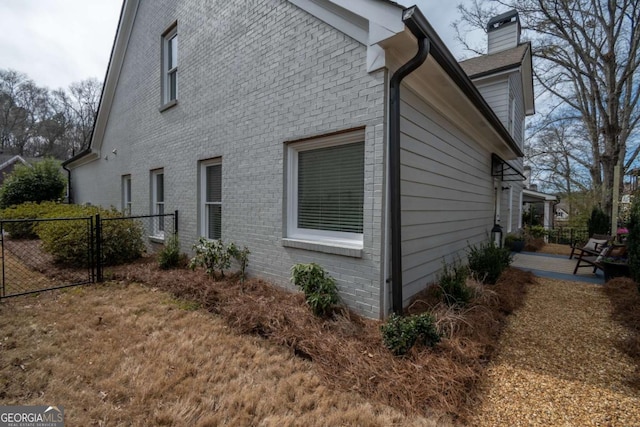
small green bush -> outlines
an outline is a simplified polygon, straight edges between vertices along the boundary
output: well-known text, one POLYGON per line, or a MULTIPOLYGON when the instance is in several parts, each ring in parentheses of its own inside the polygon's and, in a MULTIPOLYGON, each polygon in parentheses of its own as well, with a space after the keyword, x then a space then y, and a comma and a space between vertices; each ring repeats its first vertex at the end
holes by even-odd
POLYGON ((216 271, 220 271, 221 277, 224 277, 224 270, 229 269, 231 265, 231 259, 235 259, 240 264, 240 270, 241 280, 244 281, 249 260, 248 261, 249 250, 245 247, 241 250, 232 242, 227 247, 221 239, 215 240, 210 240, 202 236, 193 247, 195 251, 195 255, 191 260, 188 267, 193 270, 197 267, 204 267, 209 276, 215 278, 216 271))
MULTIPOLYGON (((44 250, 52 254, 56 262, 72 266, 82 267, 89 264, 89 239, 91 231, 87 221, 83 220, 47 221, 35 223, 35 230, 38 236, 42 241, 44 250)), ((102 265, 117 265, 132 261, 140 257, 145 249, 142 237, 144 232, 142 225, 137 221, 129 219, 123 220, 102 221, 102 265)), ((121 213, 115 209, 107 209, 90 206, 66 205, 56 205, 46 213, 44 217, 87 217, 99 213, 102 218, 121 218, 121 213)))
MULTIPOLYGON (((48 212, 46 204, 39 204, 35 202, 28 202, 23 204, 3 209, 0 216, 4 220, 16 220, 42 218, 48 212)), ((7 222, 3 224, 3 228, 8 234, 9 238, 14 239, 35 239, 38 237, 34 229, 36 222, 23 221, 17 222, 7 222)))
POLYGON ((301 288, 305 295, 307 303, 316 315, 322 316, 328 313, 334 305, 338 303, 339 299, 335 280, 329 275, 325 271, 322 267, 314 263, 307 264, 296 264, 291 268, 292 276, 291 280, 297 286, 301 288))
POLYGON ((440 336, 437 331, 432 317, 426 312, 421 314, 404 317, 392 314, 385 324, 381 325, 381 332, 384 345, 396 356, 400 356, 406 354, 413 346, 417 342, 429 347, 435 346, 440 340, 440 336))
POLYGON ((629 222, 627 227, 629 231, 626 244, 627 244, 628 262, 632 278, 638 284, 638 288, 640 292, 640 196, 636 195, 633 199, 629 214, 629 222))
POLYGON ((492 241, 487 243, 483 243, 477 246, 470 246, 468 250, 468 264, 470 271, 476 275, 477 279, 484 283, 491 284, 495 284, 501 273, 512 263, 512 256, 510 250, 504 247, 500 248, 492 241))
POLYGON ((468 267, 463 265, 459 262, 455 262, 449 267, 445 262, 443 265, 443 269, 438 280, 439 281, 440 289, 442 290, 444 302, 448 305, 453 306, 464 306, 468 304, 473 297, 473 292, 471 288, 467 286, 466 281, 469 274, 468 267))
POLYGON ((27 202, 32 202, 53 201, 61 199, 64 195, 66 185, 64 176, 61 172, 59 162, 52 159, 45 159, 30 166, 19 164, 14 170, 4 181, 0 191, 0 207, 5 208, 27 202))
POLYGON ((165 245, 162 250, 158 254, 158 259, 159 267, 164 270, 172 269, 179 267, 183 258, 182 254, 180 253, 180 249, 179 240, 177 235, 172 235, 167 241, 165 245))
POLYGON ((237 247, 234 243, 231 243, 228 248, 229 254, 238 262, 240 269, 240 276, 241 282, 244 282, 249 261, 248 257, 250 253, 249 249, 245 246, 242 250, 237 247))

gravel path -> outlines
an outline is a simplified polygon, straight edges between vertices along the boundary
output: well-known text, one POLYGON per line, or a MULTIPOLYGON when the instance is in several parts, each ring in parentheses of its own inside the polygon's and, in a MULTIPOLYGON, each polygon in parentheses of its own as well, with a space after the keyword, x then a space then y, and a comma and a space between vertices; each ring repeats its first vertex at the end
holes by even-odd
POLYGON ((640 391, 628 383, 637 368, 635 362, 615 347, 626 335, 625 329, 610 319, 611 304, 600 286, 573 282, 539 278, 539 284, 530 288, 526 303, 513 317, 502 339, 500 352, 490 364, 486 381, 481 387, 480 396, 485 396, 469 425, 480 426, 640 426, 640 391))

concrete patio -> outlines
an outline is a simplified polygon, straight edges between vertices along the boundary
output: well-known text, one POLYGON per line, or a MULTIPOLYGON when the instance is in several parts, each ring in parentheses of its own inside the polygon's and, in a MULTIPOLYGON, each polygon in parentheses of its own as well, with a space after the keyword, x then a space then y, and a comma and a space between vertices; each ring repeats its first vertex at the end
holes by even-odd
POLYGON ((527 252, 515 253, 512 266, 527 271, 531 271, 538 276, 564 280, 568 280, 599 284, 604 284, 604 275, 602 271, 598 269, 593 275, 593 269, 586 267, 580 268, 576 275, 572 274, 577 262, 576 258, 570 259, 565 255, 558 255, 542 254, 527 252))

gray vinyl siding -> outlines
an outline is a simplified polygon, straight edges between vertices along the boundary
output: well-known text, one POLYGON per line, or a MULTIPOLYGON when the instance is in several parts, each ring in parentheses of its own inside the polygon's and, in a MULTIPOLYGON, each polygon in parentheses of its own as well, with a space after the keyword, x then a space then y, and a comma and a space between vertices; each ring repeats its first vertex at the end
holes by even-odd
POLYGON ((133 214, 150 213, 150 169, 164 168, 166 212, 178 209, 181 247, 188 253, 201 232, 200 219, 199 164, 202 160, 220 158, 222 167, 222 240, 250 248, 249 274, 292 289, 289 279, 292 264, 317 262, 336 279, 342 301, 362 315, 377 318, 381 316, 382 250, 384 168, 385 70, 366 72, 366 47, 284 0, 255 0, 248 9, 245 1, 205 2, 197 0, 141 0, 119 79, 101 151, 101 159, 72 170, 76 202, 119 206, 121 202, 121 174, 131 174, 133 214), (360 258, 284 246, 286 231, 287 142, 363 126, 365 136, 363 234, 364 244, 360 258), (160 35, 176 20, 179 40, 178 59, 178 104, 161 113, 160 35))
POLYGON ((493 181, 490 170, 490 153, 482 148, 465 133, 437 112, 405 85, 402 90, 401 117, 401 180, 402 236, 404 303, 435 280, 444 260, 449 263, 458 257, 464 258, 467 246, 487 239, 493 222, 494 208, 493 181))
POLYGON ((509 109, 509 85, 506 77, 496 78, 488 81, 475 82, 476 86, 483 97, 507 129, 508 129, 509 109))
POLYGON ((517 46, 518 42, 518 27, 515 23, 510 25, 505 25, 499 29, 488 32, 488 53, 490 54, 517 46))

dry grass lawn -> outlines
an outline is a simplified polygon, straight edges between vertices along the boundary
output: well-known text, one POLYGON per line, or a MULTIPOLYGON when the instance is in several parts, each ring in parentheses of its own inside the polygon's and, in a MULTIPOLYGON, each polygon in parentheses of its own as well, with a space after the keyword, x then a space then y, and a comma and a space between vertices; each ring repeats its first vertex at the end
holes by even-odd
POLYGON ((191 425, 195 426, 240 425, 282 426, 291 425, 366 425, 373 426, 408 425, 427 426, 440 425, 445 421, 406 415, 388 406, 370 402, 355 392, 336 390, 326 386, 312 368, 312 363, 293 356, 290 351, 261 338, 235 334, 221 319, 189 302, 178 300, 166 293, 135 284, 123 285, 116 282, 5 300, 0 306, 0 405, 58 404, 64 406, 68 426, 107 426, 191 425))
POLYGON ((571 252, 571 248, 570 245, 550 243, 546 243, 542 248, 536 252, 542 253, 558 255, 564 255, 569 256, 571 252))

